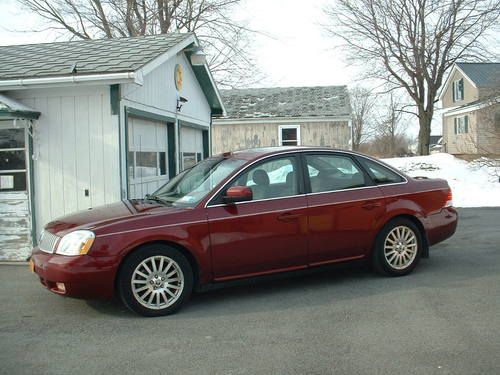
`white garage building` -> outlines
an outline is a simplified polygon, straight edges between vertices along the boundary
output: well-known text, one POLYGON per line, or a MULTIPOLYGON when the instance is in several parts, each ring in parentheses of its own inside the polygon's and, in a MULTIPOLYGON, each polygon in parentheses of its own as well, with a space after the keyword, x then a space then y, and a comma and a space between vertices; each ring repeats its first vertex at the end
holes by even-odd
POLYGON ((194 35, 177 33, 158 36, 14 46, 0 46, 0 260, 26 260, 37 235, 47 222, 65 214, 127 198, 139 198, 153 191, 177 173, 209 155, 211 118, 224 113, 221 99, 194 35))

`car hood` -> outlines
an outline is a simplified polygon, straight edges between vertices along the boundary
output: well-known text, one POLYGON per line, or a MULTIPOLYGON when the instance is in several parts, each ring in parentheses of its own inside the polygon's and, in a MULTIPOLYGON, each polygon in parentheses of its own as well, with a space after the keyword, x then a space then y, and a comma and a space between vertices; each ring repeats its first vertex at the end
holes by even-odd
POLYGON ((136 217, 179 212, 187 210, 182 208, 168 206, 151 200, 135 199, 130 200, 125 200, 111 204, 100 206, 61 217, 53 221, 46 225, 45 229, 55 234, 63 235, 72 230, 79 229, 93 229, 103 226, 112 224, 130 219, 132 217, 136 217))

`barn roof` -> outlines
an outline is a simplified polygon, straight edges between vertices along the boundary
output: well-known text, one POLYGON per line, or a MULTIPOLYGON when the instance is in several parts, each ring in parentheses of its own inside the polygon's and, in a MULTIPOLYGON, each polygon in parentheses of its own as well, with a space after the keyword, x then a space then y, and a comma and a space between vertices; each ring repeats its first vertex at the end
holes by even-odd
POLYGON ((243 89, 221 90, 221 95, 223 99, 226 110, 226 114, 225 118, 229 119, 282 118, 309 117, 346 117, 350 116, 350 106, 347 86, 316 86, 314 87, 288 87, 243 89))

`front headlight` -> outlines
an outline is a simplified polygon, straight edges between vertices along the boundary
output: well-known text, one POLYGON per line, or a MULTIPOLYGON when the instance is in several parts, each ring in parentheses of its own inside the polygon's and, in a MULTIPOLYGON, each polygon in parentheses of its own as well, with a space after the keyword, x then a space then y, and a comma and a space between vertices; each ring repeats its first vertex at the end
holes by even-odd
POLYGON ((71 256, 75 256, 87 254, 91 247, 93 243, 95 238, 95 234, 91 231, 85 230, 77 230, 63 236, 58 245, 55 253, 63 255, 71 256))

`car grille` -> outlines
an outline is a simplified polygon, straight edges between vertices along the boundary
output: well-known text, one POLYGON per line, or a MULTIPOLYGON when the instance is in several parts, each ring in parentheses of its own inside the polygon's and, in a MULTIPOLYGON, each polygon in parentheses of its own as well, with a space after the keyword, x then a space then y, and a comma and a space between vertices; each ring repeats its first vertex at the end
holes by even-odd
POLYGON ((57 243, 60 238, 60 237, 57 236, 47 231, 44 231, 39 246, 40 250, 41 250, 48 253, 54 253, 57 243))

